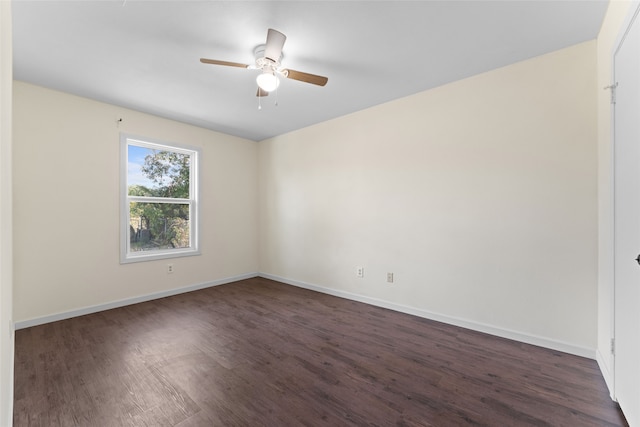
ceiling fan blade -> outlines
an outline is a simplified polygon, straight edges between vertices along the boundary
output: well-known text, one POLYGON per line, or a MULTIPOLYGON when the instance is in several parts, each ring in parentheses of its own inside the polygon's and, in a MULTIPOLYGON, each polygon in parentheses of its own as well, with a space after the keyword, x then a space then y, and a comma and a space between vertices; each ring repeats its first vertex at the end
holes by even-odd
POLYGON ((266 58, 275 62, 279 61, 282 53, 282 49, 286 40, 286 36, 282 33, 276 30, 272 29, 268 29, 268 31, 265 49, 265 58, 266 58))
POLYGON ((233 62, 215 60, 211 59, 202 58, 201 57, 200 62, 207 64, 230 66, 244 68, 248 68, 249 66, 250 65, 233 62))
POLYGON ((286 75, 286 77, 292 79, 321 86, 325 86, 328 81, 327 77, 296 71, 295 70, 287 69, 288 70, 283 70, 286 75))
POLYGON ((256 96, 259 97, 264 97, 269 95, 269 92, 265 91, 259 87, 258 87, 256 96))

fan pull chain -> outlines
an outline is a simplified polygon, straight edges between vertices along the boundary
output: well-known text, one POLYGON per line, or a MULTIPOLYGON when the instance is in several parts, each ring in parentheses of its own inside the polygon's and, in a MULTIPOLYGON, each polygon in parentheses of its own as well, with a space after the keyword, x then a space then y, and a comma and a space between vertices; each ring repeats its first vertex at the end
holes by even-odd
POLYGON ((258 110, 261 110, 262 109, 261 102, 261 96, 256 97, 258 98, 258 110))
POLYGON ((278 86, 276 86, 275 95, 275 103, 274 103, 277 108, 278 104, 278 86))

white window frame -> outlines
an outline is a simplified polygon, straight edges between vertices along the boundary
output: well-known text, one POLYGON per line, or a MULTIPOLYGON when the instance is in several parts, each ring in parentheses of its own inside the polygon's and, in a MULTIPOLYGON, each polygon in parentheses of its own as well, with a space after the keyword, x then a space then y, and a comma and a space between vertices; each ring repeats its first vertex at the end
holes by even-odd
POLYGON ((127 134, 120 134, 120 150, 121 154, 120 165, 120 217, 121 238, 120 247, 120 264, 189 256, 200 255, 199 244, 199 164, 200 150, 196 148, 127 134), (129 196, 128 191, 128 145, 133 145, 158 150, 163 150, 186 154, 191 156, 189 182, 190 188, 189 193, 190 199, 137 196, 129 196), (182 203, 189 204, 190 245, 188 248, 162 249, 146 251, 130 251, 130 202, 165 203, 182 203))

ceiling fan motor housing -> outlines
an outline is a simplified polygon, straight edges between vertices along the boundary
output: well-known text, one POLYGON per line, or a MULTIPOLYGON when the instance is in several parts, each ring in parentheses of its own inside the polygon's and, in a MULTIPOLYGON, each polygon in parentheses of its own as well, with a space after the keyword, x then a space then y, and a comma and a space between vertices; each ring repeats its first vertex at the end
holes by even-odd
POLYGON ((254 50, 254 55, 256 63, 256 68, 264 70, 266 69, 270 69, 275 72, 281 66, 281 62, 283 55, 281 54, 279 58, 275 59, 265 57, 265 51, 266 45, 262 44, 257 46, 254 50))

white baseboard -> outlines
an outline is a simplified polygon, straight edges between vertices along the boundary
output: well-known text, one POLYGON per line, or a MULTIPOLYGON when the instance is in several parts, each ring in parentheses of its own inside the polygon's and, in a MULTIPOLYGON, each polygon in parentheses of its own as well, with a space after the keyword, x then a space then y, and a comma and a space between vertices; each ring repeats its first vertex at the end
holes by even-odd
POLYGON ((500 337, 559 351, 595 360, 596 354, 595 349, 587 348, 547 338, 511 330, 477 322, 420 309, 370 297, 289 279, 266 273, 259 273, 259 276, 291 285, 347 299, 365 303, 445 323, 500 337))
POLYGON ((603 377, 608 388, 611 399, 615 401, 614 386, 614 379, 611 370, 609 366, 605 361, 606 359, 601 352, 601 349, 598 348, 596 351, 596 360, 603 377))
POLYGON ((14 324, 15 330, 31 327, 93 313, 148 301, 211 287, 230 283, 241 280, 257 277, 259 273, 248 273, 242 275, 220 279, 212 281, 188 286, 125 299, 64 312, 54 314, 22 321, 16 321, 14 324))
MULTIPOLYGON (((453 325, 521 342, 598 360, 598 355, 594 349, 585 348, 547 338, 514 331, 485 324, 399 304, 366 296, 343 291, 289 279, 266 273, 249 273, 241 275, 212 281, 116 301, 82 308, 41 317, 14 322, 15 331, 21 329, 111 309, 139 303, 206 288, 230 283, 259 276, 294 286, 356 301, 453 325)), ((598 361, 608 386, 610 386, 610 375, 607 375, 606 365, 598 361)))

